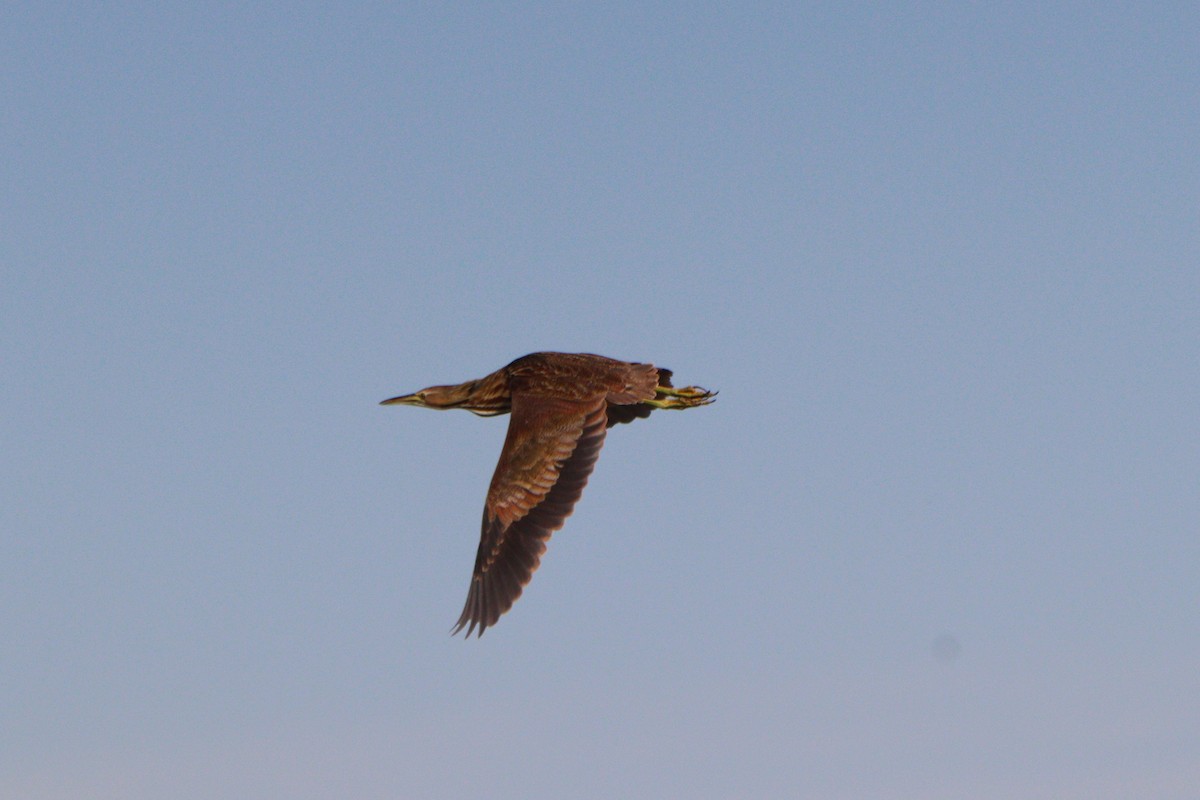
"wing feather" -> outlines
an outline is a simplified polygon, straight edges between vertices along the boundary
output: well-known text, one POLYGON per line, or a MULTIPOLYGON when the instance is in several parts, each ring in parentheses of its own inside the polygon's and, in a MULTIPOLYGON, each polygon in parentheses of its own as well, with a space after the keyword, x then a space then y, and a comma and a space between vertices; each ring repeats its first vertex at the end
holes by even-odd
POLYGON ((467 637, 478 628, 478 636, 509 610, 533 576, 552 533, 561 528, 581 495, 600 452, 606 433, 606 402, 603 393, 579 402, 515 393, 512 402, 512 415, 502 452, 488 492, 483 515, 481 537, 468 596, 454 633, 467 627, 467 637))

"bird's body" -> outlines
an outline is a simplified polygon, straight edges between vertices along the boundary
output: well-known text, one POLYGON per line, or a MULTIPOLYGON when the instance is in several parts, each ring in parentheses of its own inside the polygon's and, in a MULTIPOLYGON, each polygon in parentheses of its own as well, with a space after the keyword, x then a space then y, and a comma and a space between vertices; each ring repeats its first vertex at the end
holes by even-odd
POLYGON ((626 362, 590 354, 536 353, 522 357, 484 378, 452 386, 437 386, 387 400, 382 404, 403 404, 442 409, 463 408, 483 416, 511 413, 507 436, 485 501, 481 540, 466 604, 454 632, 466 627, 468 636, 478 627, 479 635, 512 606, 538 566, 549 536, 560 528, 578 500, 597 459, 608 427, 648 416, 655 408, 680 409, 711 403, 714 393, 695 387, 676 389, 671 386, 671 371, 648 364, 626 362))

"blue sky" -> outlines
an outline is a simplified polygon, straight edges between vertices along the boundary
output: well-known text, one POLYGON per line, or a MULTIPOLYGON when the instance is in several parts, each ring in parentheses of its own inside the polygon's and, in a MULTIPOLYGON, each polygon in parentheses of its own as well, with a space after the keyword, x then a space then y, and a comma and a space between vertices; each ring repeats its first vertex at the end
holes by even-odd
POLYGON ((1 11, 0 444, 0 798, 427 797, 1186 798, 1200 785, 1200 281, 1199 16, 1193 4, 906 5, 520 4, 28 5, 1 11), (613 429, 585 495, 516 608, 479 641, 448 637, 467 591, 483 500, 506 420, 376 405, 393 394, 481 376, 532 350, 589 351, 671 367, 679 380, 721 390, 716 405, 613 429))

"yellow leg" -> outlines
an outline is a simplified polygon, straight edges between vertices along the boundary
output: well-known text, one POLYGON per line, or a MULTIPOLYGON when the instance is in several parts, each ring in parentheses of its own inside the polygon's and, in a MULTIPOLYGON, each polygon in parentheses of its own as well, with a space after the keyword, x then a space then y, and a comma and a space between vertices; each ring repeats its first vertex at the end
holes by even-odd
POLYGON ((663 409, 679 409, 705 405, 713 402, 716 394, 700 387, 691 387, 679 388, 658 386, 656 390, 656 398, 644 402, 648 405, 663 409))

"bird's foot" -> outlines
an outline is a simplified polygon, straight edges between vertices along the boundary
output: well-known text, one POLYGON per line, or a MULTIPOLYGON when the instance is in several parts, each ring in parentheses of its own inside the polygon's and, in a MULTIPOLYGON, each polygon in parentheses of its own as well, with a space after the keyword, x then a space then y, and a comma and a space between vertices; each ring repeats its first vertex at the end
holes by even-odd
POLYGON ((713 402, 717 392, 712 392, 700 387, 690 386, 692 387, 679 388, 659 386, 656 390, 656 397, 652 400, 644 401, 647 405, 662 409, 678 409, 687 408, 709 404, 713 402))

